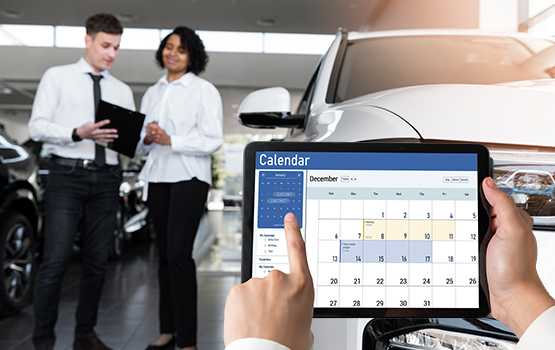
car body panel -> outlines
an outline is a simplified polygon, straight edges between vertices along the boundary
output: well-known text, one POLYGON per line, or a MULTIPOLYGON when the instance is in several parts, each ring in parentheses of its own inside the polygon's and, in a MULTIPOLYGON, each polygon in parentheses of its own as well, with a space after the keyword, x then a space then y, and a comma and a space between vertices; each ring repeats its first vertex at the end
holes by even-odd
POLYGON ((555 97, 555 81, 552 86, 546 86, 541 90, 525 87, 493 85, 433 85, 402 88, 369 95, 348 101, 369 106, 379 106, 400 116, 416 129, 423 139, 442 140, 452 140, 469 142, 492 143, 534 146, 555 147, 555 139, 552 132, 555 128, 555 118, 553 118, 552 104, 555 97), (523 123, 529 123, 532 116, 534 121, 539 123, 532 133, 521 133, 515 138, 515 132, 521 128, 523 123), (456 129, 452 124, 458 120, 456 129))
MULTIPOLYGON (((360 33, 339 33, 317 68, 296 113, 306 115, 304 128, 292 129, 284 141, 332 142, 383 141, 412 142, 466 142, 487 144, 496 165, 509 172, 521 169, 544 169, 553 178, 555 166, 555 121, 552 104, 555 99, 555 79, 536 79, 545 73, 555 77, 555 67, 553 38, 536 37, 523 33, 496 33, 473 30, 439 30, 431 29, 360 33), (507 62, 514 76, 531 75, 523 80, 507 82, 504 75, 494 83, 470 83, 460 84, 459 80, 433 84, 426 82, 385 89, 337 102, 335 92, 345 53, 350 43, 377 38, 439 36, 489 36, 494 40, 476 38, 478 42, 503 43, 507 37, 520 50, 528 50, 530 58, 517 64, 503 58, 501 62, 507 62), (545 52, 531 44, 536 38, 538 43, 552 45, 545 52)), ((313 320, 312 329, 315 338, 314 349, 362 349, 364 329, 371 318, 335 319, 318 318, 313 320)), ((555 265, 552 260, 555 249, 555 224, 534 230, 538 246, 537 271, 547 290, 555 297, 555 265)), ((530 189, 514 191, 516 196, 540 196, 553 200, 553 191, 550 187, 535 191, 530 189)), ((491 62, 481 62, 480 71, 472 71, 474 77, 479 77, 491 62)), ((407 65, 392 73, 410 72, 410 56, 407 65)), ((497 74, 504 71, 504 63, 497 62, 497 74)), ((555 216, 543 216, 544 221, 555 220, 555 216)), ((360 78, 373 78, 371 74, 360 78)), ((473 58, 469 56, 469 64, 473 58)))
MULTIPOLYGON (((395 138, 418 139, 421 137, 408 123, 398 116, 390 112, 383 109, 371 106, 353 104, 330 110, 319 114, 309 119, 305 132, 298 141, 311 141, 344 142, 374 140, 395 138), (339 130, 349 130, 349 132, 342 132, 339 130)), ((295 138, 288 138, 287 141, 295 141, 295 138)))

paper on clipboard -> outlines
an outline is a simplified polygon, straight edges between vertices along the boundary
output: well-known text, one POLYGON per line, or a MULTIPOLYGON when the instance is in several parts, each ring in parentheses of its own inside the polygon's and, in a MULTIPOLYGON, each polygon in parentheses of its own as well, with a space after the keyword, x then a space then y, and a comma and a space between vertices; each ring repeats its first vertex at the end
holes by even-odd
POLYGON ((143 125, 145 117, 145 114, 137 112, 100 100, 95 117, 95 121, 98 122, 102 120, 109 119, 110 123, 102 128, 110 128, 117 129, 118 136, 119 137, 112 142, 107 144, 103 143, 98 143, 117 152, 130 157, 134 157, 137 144, 140 140, 140 135, 143 125))

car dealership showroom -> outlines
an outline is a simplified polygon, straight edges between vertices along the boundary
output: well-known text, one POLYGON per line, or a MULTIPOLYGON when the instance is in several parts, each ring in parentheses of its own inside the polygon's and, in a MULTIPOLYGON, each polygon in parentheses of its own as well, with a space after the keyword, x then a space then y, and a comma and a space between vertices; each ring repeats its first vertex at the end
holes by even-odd
POLYGON ((555 259, 555 0, 118 0, 77 1, 0 0, 0 324, 0 350, 99 349, 130 350, 200 349, 347 350, 426 349, 481 350, 555 349, 555 259))

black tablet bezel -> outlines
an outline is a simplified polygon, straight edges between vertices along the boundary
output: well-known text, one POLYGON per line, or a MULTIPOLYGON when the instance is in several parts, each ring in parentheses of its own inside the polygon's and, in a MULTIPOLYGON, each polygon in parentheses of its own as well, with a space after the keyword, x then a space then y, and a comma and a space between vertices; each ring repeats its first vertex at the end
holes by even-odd
POLYGON ((489 295, 486 274, 486 248, 493 234, 490 227, 490 206, 484 196, 481 184, 483 179, 491 175, 489 151, 485 146, 478 144, 464 144, 452 143, 448 144, 428 143, 307 143, 285 142, 253 142, 246 146, 244 153, 243 218, 241 277, 242 282, 246 282, 252 275, 253 234, 254 216, 255 160, 256 152, 263 151, 278 151, 289 152, 293 151, 312 152, 354 152, 425 153, 466 153, 476 154, 478 159, 478 191, 479 265, 480 286, 479 293, 479 308, 314 308, 314 317, 368 318, 385 317, 462 317, 466 318, 483 317, 490 313, 489 295))

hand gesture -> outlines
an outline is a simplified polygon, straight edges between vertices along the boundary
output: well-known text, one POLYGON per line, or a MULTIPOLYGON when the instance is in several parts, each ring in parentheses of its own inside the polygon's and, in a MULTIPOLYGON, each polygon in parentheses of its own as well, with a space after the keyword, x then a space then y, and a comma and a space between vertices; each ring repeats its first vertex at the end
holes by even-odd
POLYGON ((104 126, 110 123, 110 120, 106 119, 96 123, 90 122, 83 125, 77 129, 77 133, 81 139, 89 139, 96 140, 104 142, 113 142, 117 137, 118 139, 117 129, 100 129, 104 126))
POLYGON ((314 338, 310 328, 313 314, 314 292, 312 277, 309 271, 306 255, 305 246, 296 218, 292 213, 288 213, 284 220, 290 269, 290 274, 286 274, 274 269, 265 279, 253 278, 241 285, 237 285, 232 288, 228 296, 225 309, 224 334, 224 341, 226 346, 236 340, 246 338, 258 338, 271 340, 295 350, 309 350, 312 346, 314 338))
POLYGON ((144 141, 144 143, 148 145, 155 142, 161 145, 171 145, 171 138, 156 122, 152 122, 146 125, 146 135, 144 141))

